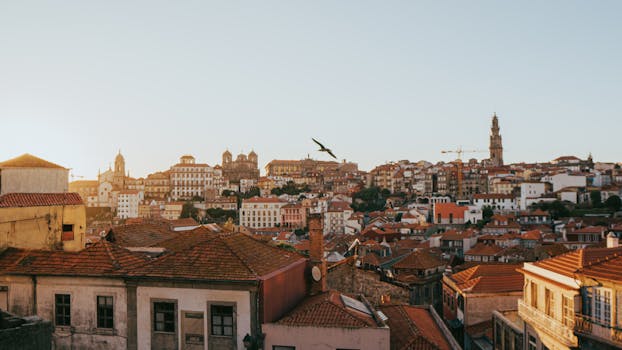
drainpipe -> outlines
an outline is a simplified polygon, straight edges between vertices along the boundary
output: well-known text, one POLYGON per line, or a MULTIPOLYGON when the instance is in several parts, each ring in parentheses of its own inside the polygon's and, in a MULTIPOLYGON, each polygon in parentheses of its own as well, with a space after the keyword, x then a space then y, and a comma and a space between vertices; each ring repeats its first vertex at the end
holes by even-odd
POLYGON ((36 315, 38 314, 37 309, 37 278, 34 274, 32 277, 33 287, 33 311, 34 315, 36 315))

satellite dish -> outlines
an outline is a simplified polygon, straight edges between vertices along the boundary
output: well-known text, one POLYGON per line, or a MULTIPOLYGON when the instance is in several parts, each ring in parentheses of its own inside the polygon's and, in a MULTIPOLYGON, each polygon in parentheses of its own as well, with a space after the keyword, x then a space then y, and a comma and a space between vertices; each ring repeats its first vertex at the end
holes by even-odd
POLYGON ((322 277, 322 274, 320 269, 318 266, 314 266, 311 271, 312 277, 316 282, 320 281, 322 277))

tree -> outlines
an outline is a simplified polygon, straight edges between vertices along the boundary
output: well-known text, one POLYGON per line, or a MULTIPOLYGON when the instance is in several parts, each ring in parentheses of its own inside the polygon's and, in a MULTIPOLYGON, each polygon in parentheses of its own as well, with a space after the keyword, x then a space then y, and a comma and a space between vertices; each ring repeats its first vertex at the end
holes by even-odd
POLYGON ((193 203, 191 202, 185 202, 182 207, 182 211, 180 217, 181 218, 192 218, 198 221, 199 221, 198 216, 198 209, 194 207, 193 203))
POLYGON ((591 191, 590 193, 590 197, 591 203, 593 208, 598 208, 602 206, 602 202, 601 193, 600 191, 591 191))
POLYGON ((492 217, 494 214, 493 210, 491 206, 483 206, 482 209, 482 216, 484 221, 489 221, 492 217))
POLYGON ((613 211, 619 211, 622 206, 622 200, 619 196, 615 195, 613 195, 608 197, 606 201, 604 203, 605 206, 613 211))
POLYGON ((357 211, 364 212, 382 210, 384 209, 388 195, 391 193, 383 189, 382 191, 377 187, 368 187, 370 188, 365 188, 353 194, 353 199, 352 208, 357 211))

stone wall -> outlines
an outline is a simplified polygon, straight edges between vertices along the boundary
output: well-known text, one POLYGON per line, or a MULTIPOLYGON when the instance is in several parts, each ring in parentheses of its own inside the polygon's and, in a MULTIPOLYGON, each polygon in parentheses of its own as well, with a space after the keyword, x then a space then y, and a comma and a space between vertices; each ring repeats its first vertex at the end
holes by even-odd
POLYGON ((392 303, 400 303, 409 304, 409 290, 380 280, 380 276, 375 272, 363 270, 351 265, 349 261, 329 268, 327 281, 329 289, 334 289, 347 294, 363 294, 372 304, 377 305, 381 304, 381 296, 389 296, 392 303))

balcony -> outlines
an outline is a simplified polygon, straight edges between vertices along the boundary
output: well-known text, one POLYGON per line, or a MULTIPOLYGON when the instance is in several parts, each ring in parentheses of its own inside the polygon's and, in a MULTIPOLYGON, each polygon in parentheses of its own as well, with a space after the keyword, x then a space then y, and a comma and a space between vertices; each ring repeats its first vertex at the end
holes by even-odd
POLYGON ((570 347, 574 347, 578 346, 578 342, 577 338, 573 333, 573 329, 563 324, 559 321, 547 315, 543 312, 527 304, 523 299, 519 299, 518 304, 518 309, 520 317, 526 322, 532 325, 533 327, 544 331, 561 342, 570 347))
POLYGON ((593 318, 587 315, 577 315, 575 318, 575 333, 582 335, 598 340, 606 342, 618 347, 622 347, 622 329, 602 324, 602 321, 593 318))

